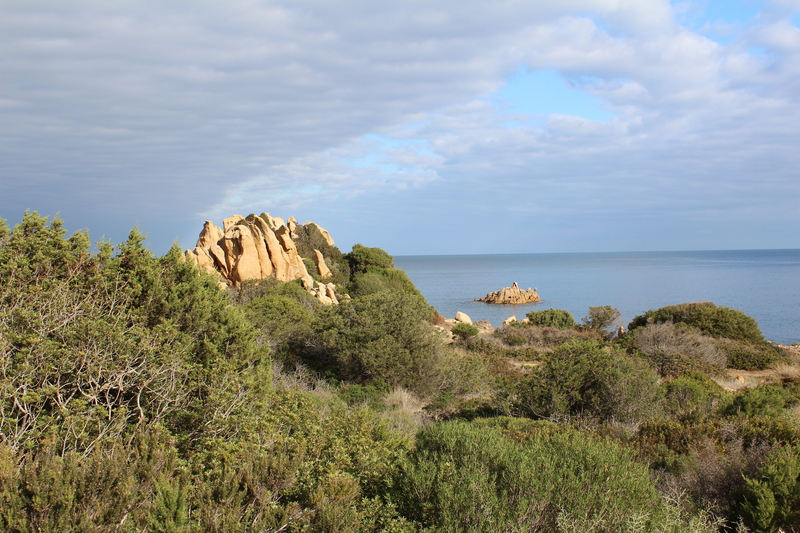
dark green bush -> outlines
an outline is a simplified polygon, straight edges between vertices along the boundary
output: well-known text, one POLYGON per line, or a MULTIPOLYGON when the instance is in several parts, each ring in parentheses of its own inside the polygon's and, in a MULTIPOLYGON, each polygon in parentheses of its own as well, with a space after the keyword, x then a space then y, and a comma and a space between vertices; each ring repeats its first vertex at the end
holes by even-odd
POLYGON ((643 360, 629 356, 615 347, 604 347, 593 341, 572 341, 553 350, 547 355, 543 364, 531 375, 524 378, 518 389, 519 404, 524 413, 532 417, 559 420, 579 418, 597 418, 609 420, 630 421, 642 420, 657 410, 662 392, 657 385, 658 377, 643 360))
POLYGON ((670 380, 666 384, 666 404, 673 412, 684 412, 699 409, 710 409, 713 402, 726 394, 724 389, 705 374, 691 371, 687 371, 678 377, 670 380))
POLYGON ((540 327, 550 327, 567 330, 572 329, 577 325, 572 314, 569 311, 560 309, 548 309, 539 311, 532 311, 526 314, 527 318, 530 320, 530 324, 540 327))
POLYGON ((582 322, 585 327, 596 330, 604 330, 615 325, 621 315, 619 311, 611 306, 605 305, 607 306, 589 307, 587 316, 582 319, 582 322))
POLYGON ((473 325, 464 323, 459 323, 452 327, 450 331, 455 335, 463 339, 477 336, 479 333, 479 329, 473 325))
POLYGON ((782 416, 786 409, 797 404, 799 400, 796 391, 785 387, 779 383, 767 383, 754 388, 747 389, 737 392, 731 404, 725 407, 724 415, 729 416, 740 414, 747 416, 761 415, 766 416, 782 416))
POLYGON ((457 370, 452 366, 457 364, 445 347, 443 340, 426 320, 430 315, 429 306, 422 300, 409 294, 383 291, 342 303, 321 316, 317 328, 320 332, 322 344, 338 363, 346 378, 361 383, 380 377, 393 386, 402 386, 421 395, 432 393, 450 380, 446 376, 457 370))
POLYGON ((700 303, 688 303, 664 307, 656 310, 651 310, 634 318, 627 328, 631 330, 653 323, 660 323, 671 322, 677 324, 686 324, 712 336, 754 343, 763 342, 763 336, 755 320, 742 312, 731 308, 717 306, 709 301, 700 303))
POLYGON ((524 429, 525 437, 515 442, 501 428, 462 422, 447 422, 428 427, 418 436, 417 445, 396 478, 401 511, 435 532, 562 531, 565 526, 571 531, 626 531, 638 522, 641 531, 670 531, 661 520, 664 508, 650 478, 646 467, 633 461, 631 452, 611 441, 594 440, 574 431, 558 431, 554 428, 524 429))
POLYGON ((349 264, 352 274, 365 273, 377 269, 393 269, 394 265, 392 256, 380 248, 374 248, 366 247, 360 244, 355 244, 352 249, 345 257, 349 264))
POLYGON ((762 370, 770 367, 777 363, 787 361, 788 358, 785 352, 779 348, 768 343, 764 342, 753 344, 737 341, 725 341, 720 343, 720 348, 727 358, 727 367, 732 368, 746 370, 762 370))
POLYGON ((747 526, 757 533, 776 531, 779 527, 786 531, 796 531, 800 524, 800 450, 795 446, 784 446, 770 452, 755 477, 746 479, 741 506, 741 513, 747 526))

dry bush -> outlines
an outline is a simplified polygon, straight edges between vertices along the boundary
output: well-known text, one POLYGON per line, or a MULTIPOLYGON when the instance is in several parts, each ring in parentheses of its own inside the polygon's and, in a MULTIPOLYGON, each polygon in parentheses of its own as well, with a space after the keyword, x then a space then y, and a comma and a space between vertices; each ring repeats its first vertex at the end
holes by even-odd
POLYGON ((686 370, 702 370, 712 373, 719 374, 724 370, 727 360, 725 353, 719 348, 718 341, 712 338, 671 323, 650 324, 631 333, 631 344, 655 363, 661 375, 672 376, 677 375, 686 370))
POLYGON ((419 429, 430 422, 430 418, 428 414, 423 411, 424 402, 411 392, 401 387, 397 387, 381 398, 381 402, 387 406, 387 410, 381 413, 381 417, 386 420, 390 428, 396 433, 412 439, 419 429))
POLYGON ((286 367, 281 361, 274 361, 272 365, 272 383, 275 388, 281 390, 291 390, 305 392, 313 392, 325 394, 331 394, 330 386, 326 381, 315 374, 306 367, 300 364, 295 364, 291 367, 286 367))
POLYGON ((401 387, 396 387, 388 394, 381 398, 381 402, 386 405, 389 409, 396 411, 412 414, 422 411, 424 404, 418 397, 411 392, 401 387))

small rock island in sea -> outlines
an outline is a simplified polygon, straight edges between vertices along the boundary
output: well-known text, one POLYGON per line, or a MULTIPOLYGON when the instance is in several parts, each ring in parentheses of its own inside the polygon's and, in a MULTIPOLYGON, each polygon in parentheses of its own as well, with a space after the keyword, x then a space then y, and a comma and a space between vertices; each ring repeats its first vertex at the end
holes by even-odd
POLYGON ((478 298, 473 301, 481 301, 486 303, 501 304, 521 304, 542 301, 536 289, 521 290, 515 281, 511 287, 506 287, 498 291, 492 292, 488 294, 483 298, 478 298))

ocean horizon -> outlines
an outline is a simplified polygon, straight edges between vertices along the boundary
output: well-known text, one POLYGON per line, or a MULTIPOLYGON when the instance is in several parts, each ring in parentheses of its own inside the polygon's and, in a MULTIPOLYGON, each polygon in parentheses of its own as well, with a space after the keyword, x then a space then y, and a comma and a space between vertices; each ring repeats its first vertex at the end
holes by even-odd
POLYGON ((406 273, 430 304, 446 318, 453 318, 458 310, 465 313, 474 321, 485 320, 498 327, 508 317, 524 318, 527 312, 551 308, 566 309, 579 321, 592 306, 610 305, 620 310, 625 327, 636 316, 649 310, 680 303, 706 301, 743 311, 757 321, 766 339, 781 344, 800 343, 800 249, 749 250, 498 254, 416 255, 395 256, 395 265, 406 273), (488 304, 474 300, 516 282, 522 289, 537 288, 542 302, 519 305, 488 304))

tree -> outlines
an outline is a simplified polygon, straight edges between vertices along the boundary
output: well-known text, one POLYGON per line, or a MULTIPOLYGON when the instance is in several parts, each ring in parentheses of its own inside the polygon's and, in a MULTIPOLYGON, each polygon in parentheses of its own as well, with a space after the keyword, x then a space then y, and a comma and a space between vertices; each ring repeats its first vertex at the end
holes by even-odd
POLYGON ((582 319, 583 324, 590 329, 605 330, 610 327, 613 327, 620 318, 622 314, 616 308, 606 305, 607 306, 589 307, 588 315, 582 319))

